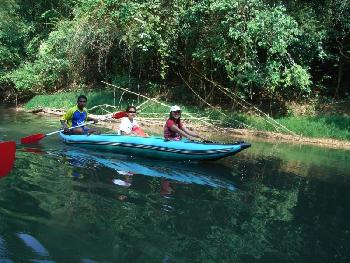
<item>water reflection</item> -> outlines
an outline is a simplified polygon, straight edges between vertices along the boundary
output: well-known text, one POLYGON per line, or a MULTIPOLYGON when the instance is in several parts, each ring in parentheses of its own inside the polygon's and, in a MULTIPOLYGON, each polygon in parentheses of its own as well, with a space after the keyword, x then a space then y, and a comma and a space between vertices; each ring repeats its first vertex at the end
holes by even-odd
MULTIPOLYGON (((284 144, 254 143, 254 147, 232 158, 226 158, 218 162, 204 163, 185 163, 157 162, 117 155, 99 154, 63 145, 56 137, 49 137, 29 149, 18 146, 16 163, 11 173, 0 182, 0 262, 124 262, 348 262, 350 257, 350 190, 350 158, 348 153, 340 150, 326 150, 316 147, 292 146, 284 144), (27 240, 35 239, 41 246, 33 240, 27 244, 17 234, 25 234, 27 240)), ((6 120, 0 119, 1 132, 5 132, 6 137, 15 139, 38 131, 38 127, 49 132, 57 121, 34 117, 22 118, 20 114, 13 115, 5 113, 6 120)))
POLYGON ((156 163, 148 160, 140 159, 133 159, 123 156, 118 156, 118 158, 106 155, 100 156, 88 151, 82 151, 70 150, 62 154, 67 157, 69 163, 75 167, 95 167, 102 166, 114 170, 116 178, 112 180, 113 184, 129 187, 135 174, 139 175, 170 179, 176 181, 186 183, 202 185, 217 188, 225 188, 231 191, 235 191, 235 187, 230 181, 223 179, 230 173, 230 169, 221 165, 215 166, 215 164, 211 164, 209 170, 204 164, 197 165, 196 163, 174 162, 166 162, 164 161, 156 163), (223 174, 223 178, 219 176, 223 174))
POLYGON ((7 252, 8 252, 7 245, 5 240, 1 235, 0 237, 0 262, 13 262, 8 259, 9 256, 7 252))
MULTIPOLYGON (((134 262, 160 262, 164 260, 171 262, 206 262, 207 257, 219 262, 249 262, 264 261, 289 262, 292 257, 297 263, 311 257, 320 262, 347 261, 349 252, 347 245, 350 241, 350 225, 347 219, 350 211, 348 186, 320 180, 316 177, 305 178, 284 168, 285 161, 270 156, 251 159, 247 158, 233 159, 230 167, 217 163, 157 163, 118 156, 97 156, 93 153, 68 149, 59 151, 47 150, 44 155, 21 150, 19 157, 19 163, 13 174, 5 180, 16 178, 15 186, 19 188, 13 196, 3 188, 1 198, 8 200, 16 200, 16 206, 9 206, 9 202, 2 201, 1 205, 9 211, 2 225, 6 233, 27 233, 41 243, 43 248, 32 242, 25 246, 39 252, 31 253, 1 243, 2 250, 12 251, 29 260, 42 253, 40 260, 54 260, 58 262, 87 262, 91 260, 97 262, 134 262), (41 209, 48 213, 50 217, 34 212, 41 209), (47 233, 46 240, 33 233, 47 233), (62 247, 58 246, 56 239, 63 240, 62 247), (80 177, 71 176, 75 171, 80 177), (17 222, 11 228, 9 222, 17 222), (25 232, 26 227, 34 231, 25 232), (237 186, 231 190, 228 186, 237 186)), ((2 254, 4 258, 14 259, 13 255, 2 254)))
POLYGON ((161 184, 161 188, 160 193, 162 196, 168 196, 172 194, 174 190, 173 185, 174 184, 176 184, 168 180, 162 180, 161 184))

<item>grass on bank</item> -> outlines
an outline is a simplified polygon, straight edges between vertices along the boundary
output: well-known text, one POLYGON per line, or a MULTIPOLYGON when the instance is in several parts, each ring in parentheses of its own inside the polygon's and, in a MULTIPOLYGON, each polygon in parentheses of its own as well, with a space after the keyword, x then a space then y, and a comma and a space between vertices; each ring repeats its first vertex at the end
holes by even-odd
MULTIPOLYGON (((39 95, 30 100, 25 106, 25 109, 50 108, 68 109, 76 104, 77 95, 84 94, 88 97, 88 108, 99 105, 107 104, 115 106, 117 108, 98 108, 90 112, 97 114, 106 114, 108 110, 110 112, 123 110, 130 104, 138 106, 146 100, 137 96, 119 92, 114 93, 114 90, 102 90, 100 91, 83 91, 63 92, 51 95, 39 95)), ((294 116, 275 119, 280 123, 295 133, 303 136, 317 138, 329 138, 343 140, 350 140, 350 117, 346 116, 328 115, 320 116, 294 116)), ((261 117, 253 116, 244 113, 232 112, 225 112, 226 116, 210 109, 204 110, 194 106, 185 106, 178 103, 172 103, 168 102, 167 104, 177 104, 181 106, 184 113, 189 113, 195 118, 190 120, 195 122, 200 118, 205 121, 209 121, 218 125, 226 127, 254 129, 264 131, 276 131, 274 127, 261 117)), ((165 119, 168 115, 169 108, 151 101, 142 105, 139 116, 152 118, 160 118, 165 119)), ((184 114, 183 117, 188 117, 189 115, 184 114)))
POLYGON ((126 103, 123 99, 125 98, 119 99, 114 99, 113 92, 104 90, 98 91, 87 91, 79 90, 81 91, 62 92, 50 95, 38 95, 33 98, 27 103, 24 105, 25 109, 49 108, 64 109, 68 109, 76 105, 77 97, 81 94, 87 95, 88 101, 88 109, 94 106, 99 105, 105 104, 114 105, 118 107, 123 107, 126 103))
MULTIPOLYGON (((327 138, 343 140, 350 140, 350 118, 346 116, 320 115, 322 116, 297 116, 287 117, 276 119, 279 123, 283 125, 296 134, 314 138, 327 138)), ((271 131, 275 131, 275 129, 265 121, 260 118, 248 116, 248 122, 258 130, 271 131)))
MULTIPOLYGON (((114 94, 114 90, 89 91, 82 91, 62 92, 49 95, 38 95, 34 97, 28 102, 24 106, 25 109, 30 110, 41 108, 62 109, 68 109, 76 104, 77 98, 80 94, 84 94, 88 99, 87 109, 91 109, 95 106, 107 104, 115 107, 101 107, 88 111, 94 114, 105 114, 109 112, 124 111, 128 105, 133 105, 137 106, 143 104, 140 108, 142 116, 153 117, 166 117, 169 115, 168 111, 170 108, 148 100, 146 104, 146 99, 118 91, 118 89, 114 94)), ((191 113, 198 117, 198 113, 203 112, 193 107, 182 106, 183 112, 191 113)), ((170 107, 173 104, 167 103, 170 107)))

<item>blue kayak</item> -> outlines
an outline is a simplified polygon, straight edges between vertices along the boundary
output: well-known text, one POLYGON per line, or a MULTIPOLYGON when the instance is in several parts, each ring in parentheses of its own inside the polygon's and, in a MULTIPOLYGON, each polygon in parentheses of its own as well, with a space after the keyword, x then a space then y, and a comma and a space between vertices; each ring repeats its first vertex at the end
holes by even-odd
POLYGON ((188 140, 172 141, 164 140, 164 138, 158 137, 149 137, 125 136, 113 134, 89 135, 66 135, 60 132, 60 136, 66 144, 77 145, 96 149, 97 150, 110 151, 129 155, 171 160, 214 160, 233 155, 251 146, 249 143, 241 142, 236 142, 231 144, 209 143, 197 142, 188 140))

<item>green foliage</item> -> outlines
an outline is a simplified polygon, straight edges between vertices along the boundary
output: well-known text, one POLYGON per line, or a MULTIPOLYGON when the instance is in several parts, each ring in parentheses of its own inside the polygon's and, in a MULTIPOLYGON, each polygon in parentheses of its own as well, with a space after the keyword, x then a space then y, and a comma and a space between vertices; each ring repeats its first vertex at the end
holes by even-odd
MULTIPOLYGON (((337 94, 345 94, 341 88, 343 72, 346 68, 349 46, 346 39, 350 31, 350 23, 346 15, 350 8, 348 2, 323 0, 321 6, 317 1, 207 0, 196 2, 186 0, 165 2, 158 0, 137 1, 113 0, 104 1, 84 0, 37 1, 32 7, 26 0, 6 0, 4 9, 0 9, 0 40, 2 44, 0 49, 1 75, 18 90, 27 90, 33 93, 49 92, 67 87, 77 87, 81 85, 93 86, 101 80, 112 81, 120 75, 145 83, 152 82, 163 92, 173 96, 171 87, 164 89, 164 85, 191 87, 199 94, 213 104, 224 104, 228 102, 212 83, 219 83, 243 98, 249 98, 254 101, 274 97, 284 100, 307 98, 313 96, 313 87, 323 87, 337 71, 337 94), (325 74, 319 74, 328 68, 332 68, 325 74), (212 90, 208 96, 208 88, 212 90), (184 79, 188 84, 183 85, 184 79)), ((194 98, 190 94, 189 101, 194 98)))
POLYGON ((11 73, 9 77, 13 82, 18 90, 29 90, 34 93, 39 93, 52 90, 65 84, 65 79, 69 69, 69 61, 65 58, 66 42, 60 31, 53 31, 47 41, 42 43, 40 46, 37 58, 33 63, 25 63, 11 73))
POLYGON ((191 10, 187 16, 189 27, 187 34, 189 38, 195 36, 199 40, 193 48, 193 57, 204 64, 205 69, 210 67, 213 62, 217 63, 219 68, 224 69, 227 76, 236 88, 241 88, 243 92, 247 87, 254 87, 258 90, 263 90, 269 93, 279 92, 283 93, 283 88, 293 87, 299 90, 309 91, 310 84, 309 75, 306 68, 295 63, 291 55, 291 51, 301 33, 295 20, 287 14, 285 9, 281 6, 270 7, 261 1, 221 1, 205 1, 191 10), (197 21, 202 21, 196 28, 197 21))
POLYGON ((349 18, 350 8, 350 2, 338 0, 333 1, 329 0, 313 1, 287 1, 288 12, 292 13, 300 25, 303 31, 301 38, 302 43, 298 43, 299 48, 295 50, 299 53, 299 57, 307 63, 312 62, 311 72, 313 76, 314 83, 323 87, 322 91, 322 95, 330 95, 337 98, 340 96, 346 97, 346 94, 349 93, 349 79, 345 77, 346 73, 349 68, 350 45, 348 40, 350 32, 350 22, 349 18), (302 52, 305 51, 304 46, 308 52, 302 52))
POLYGON ((42 51, 47 44, 42 40, 54 29, 56 24, 62 16, 68 16, 70 8, 74 4, 74 0, 47 1, 35 1, 37 2, 18 0, 3 0, 0 9, 0 83, 2 90, 8 91, 15 87, 20 95, 39 93, 50 91, 58 87, 62 87, 67 69, 67 64, 66 57, 59 56, 60 50, 56 49, 57 53, 42 51))
POLYGON ((46 90, 47 91, 54 90, 57 84, 61 79, 63 74, 67 67, 67 62, 62 59, 53 59, 46 57, 38 60, 34 63, 29 63, 25 64, 20 68, 8 75, 10 80, 12 80, 18 90, 26 90, 30 91, 34 93, 40 93, 46 90), (50 86, 50 90, 46 88, 50 86))
POLYGON ((2 7, 0 9, 0 76, 1 76, 19 64, 24 51, 25 34, 27 29, 22 19, 15 12, 18 7, 14 1, 7 0, 2 3, 2 7))

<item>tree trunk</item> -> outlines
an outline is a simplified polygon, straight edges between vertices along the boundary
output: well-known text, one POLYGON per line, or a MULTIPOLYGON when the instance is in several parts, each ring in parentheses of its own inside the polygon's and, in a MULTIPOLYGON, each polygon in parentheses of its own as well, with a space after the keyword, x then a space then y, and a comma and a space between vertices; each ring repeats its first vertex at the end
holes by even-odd
POLYGON ((339 92, 342 80, 343 70, 343 59, 341 56, 340 58, 338 70, 338 74, 337 83, 334 95, 334 98, 337 99, 339 98, 339 92))

